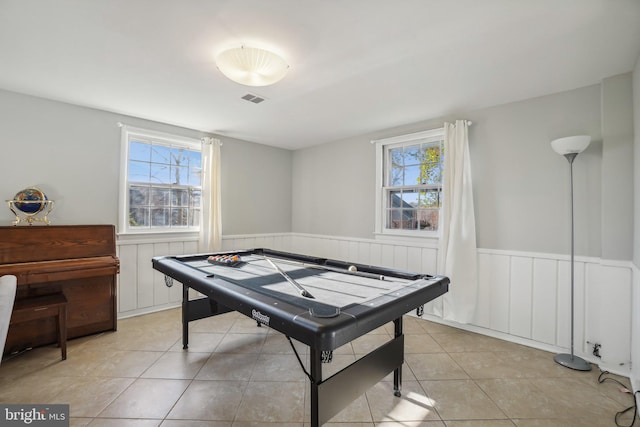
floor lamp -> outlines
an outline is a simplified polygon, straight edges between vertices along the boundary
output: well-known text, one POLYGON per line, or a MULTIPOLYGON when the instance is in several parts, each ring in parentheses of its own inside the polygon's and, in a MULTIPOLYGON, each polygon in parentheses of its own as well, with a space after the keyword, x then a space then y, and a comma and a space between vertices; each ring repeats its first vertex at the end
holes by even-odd
POLYGON ((551 145, 554 151, 563 156, 568 160, 570 167, 570 188, 570 194, 571 206, 570 210, 571 218, 571 317, 571 354, 558 354, 553 358, 557 363, 569 368, 582 371, 587 371, 591 370, 591 365, 583 359, 574 355, 574 214, 573 175, 573 162, 576 156, 587 148, 591 140, 590 136, 581 135, 561 138, 552 141, 551 145))

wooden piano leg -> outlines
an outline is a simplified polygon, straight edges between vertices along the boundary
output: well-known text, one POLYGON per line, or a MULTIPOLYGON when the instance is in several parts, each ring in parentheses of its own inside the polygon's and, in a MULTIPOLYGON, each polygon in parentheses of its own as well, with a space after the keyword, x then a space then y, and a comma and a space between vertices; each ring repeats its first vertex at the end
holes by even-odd
POLYGON ((67 315, 66 304, 59 305, 58 322, 58 340, 61 350, 62 360, 67 360, 67 329, 66 325, 67 315))

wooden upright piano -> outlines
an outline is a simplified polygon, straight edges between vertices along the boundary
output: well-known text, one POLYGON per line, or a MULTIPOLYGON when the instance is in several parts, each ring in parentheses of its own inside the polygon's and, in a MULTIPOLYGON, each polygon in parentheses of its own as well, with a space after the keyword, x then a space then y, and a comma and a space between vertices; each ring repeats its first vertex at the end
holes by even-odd
MULTIPOLYGON (((74 338, 117 328, 116 284, 119 267, 115 244, 115 227, 111 225, 62 225, 58 226, 0 226, 0 275, 10 274, 16 276, 19 282, 15 301, 62 293, 67 301, 67 338, 74 338)), ((29 348, 57 342, 56 324, 53 318, 43 318, 10 326, 5 347, 5 354, 29 348)))

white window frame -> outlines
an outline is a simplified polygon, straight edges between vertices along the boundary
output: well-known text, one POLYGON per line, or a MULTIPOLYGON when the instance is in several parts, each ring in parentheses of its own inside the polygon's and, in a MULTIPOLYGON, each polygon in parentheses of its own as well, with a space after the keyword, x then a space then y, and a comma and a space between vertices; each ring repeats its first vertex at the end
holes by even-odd
POLYGON ((385 154, 385 150, 393 146, 397 146, 427 142, 444 141, 444 127, 435 129, 371 141, 376 147, 376 172, 375 223, 375 232, 376 238, 402 237, 405 238, 424 238, 436 240, 441 236, 441 227, 436 231, 390 229, 386 227, 387 222, 385 200, 385 194, 387 190, 385 186, 386 178, 385 154))
MULTIPOLYGON (((121 125, 121 150, 120 173, 119 206, 119 222, 118 233, 126 235, 143 234, 170 234, 187 233, 191 234, 199 232, 200 226, 172 227, 159 227, 135 228, 129 226, 129 200, 128 181, 129 143, 132 138, 150 141, 160 145, 182 146, 191 150, 202 151, 202 145, 201 140, 151 130, 123 125, 121 125)), ((203 198, 204 194, 200 196, 203 198)))

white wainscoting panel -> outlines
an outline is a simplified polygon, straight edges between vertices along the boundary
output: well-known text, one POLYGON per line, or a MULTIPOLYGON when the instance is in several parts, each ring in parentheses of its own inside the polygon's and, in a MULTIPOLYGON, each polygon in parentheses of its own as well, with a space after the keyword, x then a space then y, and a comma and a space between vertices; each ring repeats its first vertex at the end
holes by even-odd
POLYGON ((621 365, 629 367, 631 360, 631 313, 632 291, 632 272, 630 268, 625 268, 609 265, 600 265, 594 264, 588 266, 586 296, 588 313, 585 325, 587 340, 592 343, 596 342, 601 344, 600 352, 602 363, 606 366, 612 366, 621 365), (621 353, 627 354, 625 358, 621 358, 621 353))
MULTIPOLYGON (((596 260, 589 262, 574 261, 574 345, 576 353, 588 354, 592 354, 587 341, 594 338, 590 338, 586 335, 585 324, 588 316, 593 316, 594 314, 587 304, 586 295, 586 272, 588 267, 596 264, 600 260, 596 260)), ((557 293, 557 323, 558 327, 556 345, 562 348, 570 349, 571 340, 571 264, 569 260, 558 260, 557 293)), ((595 286, 601 286, 600 283, 595 286)))
POLYGON ((509 256, 501 255, 493 255, 481 254, 478 260, 479 264, 478 290, 479 302, 476 314, 477 319, 474 323, 492 330, 507 333, 509 328, 509 317, 510 309, 509 305, 510 295, 510 282, 509 278, 510 266, 510 260, 509 256))
POLYGON ((291 237, 290 233, 279 233, 277 234, 251 235, 243 235, 223 236, 222 241, 222 250, 226 251, 259 248, 267 248, 284 251, 291 251, 291 237))
MULTIPOLYGON (((139 266, 140 270, 150 271, 152 276, 152 281, 142 283, 137 286, 147 287, 151 292, 153 300, 153 305, 161 307, 170 303, 171 301, 169 288, 165 284, 163 275, 152 269, 148 269, 144 264, 139 266)), ((153 256, 172 255, 170 251, 168 242, 159 242, 152 245, 153 247, 153 256)))
MULTIPOLYGON (((473 323, 468 325, 453 324, 442 320, 441 298, 426 305, 425 312, 429 319, 553 352, 569 352, 571 344, 571 259, 566 255, 533 253, 513 251, 478 249, 479 288, 477 309, 473 323)), ((612 372, 628 375, 630 371, 631 351, 631 303, 632 275, 630 263, 577 256, 574 265, 574 353, 612 372), (601 344, 601 359, 592 355, 594 343, 601 344)), ((387 241, 301 234, 292 234, 291 251, 329 258, 340 259, 392 268, 405 269, 428 273, 437 273, 437 249, 428 243, 423 245, 414 241, 387 241)))
POLYGON ((120 272, 118 280, 118 317, 122 318, 179 306, 182 299, 182 287, 178 284, 171 287, 166 286, 163 274, 153 270, 151 261, 154 256, 176 255, 197 253, 198 243, 194 237, 182 238, 145 237, 137 239, 130 238, 118 239, 116 244, 118 257, 120 261, 120 272))
POLYGON ((509 317, 509 334, 529 339, 531 338, 532 324, 532 304, 531 304, 533 289, 533 261, 530 257, 513 256, 511 259, 511 268, 509 304, 510 308, 509 317))
MULTIPOLYGON (((479 294, 474 322, 467 325, 455 324, 442 320, 442 299, 424 305, 427 319, 553 352, 568 352, 571 344, 570 314, 571 310, 570 259, 565 255, 532 253, 513 251, 478 249, 479 294)), ((640 301, 638 280, 630 262, 608 261, 595 258, 576 257, 574 289, 574 350, 576 354, 612 372, 629 375, 631 368, 632 334, 632 314, 635 320, 634 339, 640 339, 638 315, 632 311, 632 301, 640 301), (593 356, 593 347, 596 343, 601 345, 600 358, 593 356)), ((238 250, 262 247, 385 267, 433 274, 437 273, 438 250, 431 242, 418 240, 400 241, 355 238, 295 233, 270 233, 272 234, 223 236, 223 250, 238 250)), ((181 299, 181 286, 177 284, 170 288, 165 285, 164 276, 152 269, 151 258, 155 256, 197 253, 197 240, 192 238, 119 240, 117 246, 121 267, 118 288, 118 314, 123 317, 179 306, 181 299)), ((640 348, 639 342, 633 348, 640 348)))
POLYGON ((137 279, 138 266, 137 253, 137 246, 131 245, 121 246, 117 245, 117 255, 120 261, 120 271, 118 279, 117 294, 118 314, 135 310, 137 307, 138 284, 137 279))
POLYGON ((557 309, 558 309, 557 298, 557 261, 551 259, 533 258, 533 290, 531 303, 532 317, 532 330, 531 339, 546 344, 555 345, 556 341, 557 309))

